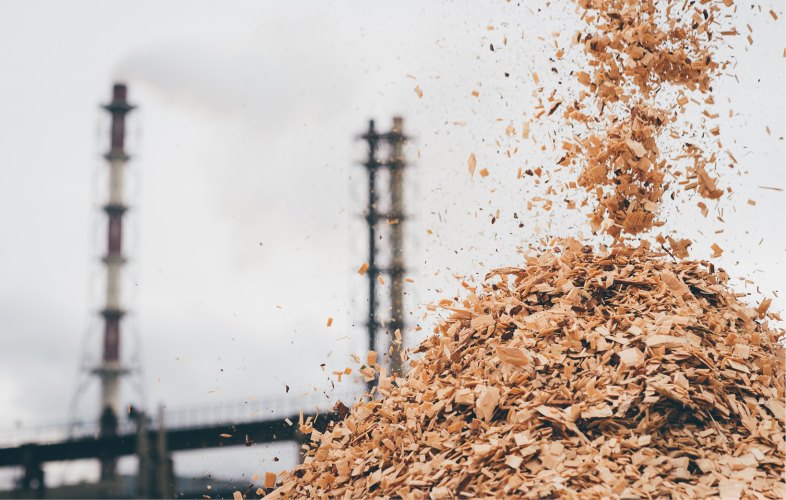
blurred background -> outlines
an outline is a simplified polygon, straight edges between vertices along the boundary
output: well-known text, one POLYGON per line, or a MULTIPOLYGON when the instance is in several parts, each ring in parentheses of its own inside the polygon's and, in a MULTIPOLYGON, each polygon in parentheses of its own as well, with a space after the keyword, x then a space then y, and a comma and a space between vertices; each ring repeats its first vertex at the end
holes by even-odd
MULTIPOLYGON (((523 250, 549 236, 575 236, 594 241, 583 214, 558 207, 546 212, 531 206, 561 174, 548 172, 557 157, 550 145, 560 130, 558 116, 532 122, 539 89, 559 88, 568 94, 574 78, 552 70, 555 45, 566 48, 581 22, 571 2, 321 2, 96 1, 0 2, 0 383, 0 488, 9 496, 43 495, 42 480, 62 496, 223 495, 261 483, 255 476, 291 467, 298 462, 298 440, 252 437, 273 428, 287 435, 285 418, 330 412, 338 398, 348 405, 366 389, 358 373, 368 351, 369 275, 356 272, 369 258, 367 140, 361 139, 373 118, 377 133, 405 133, 400 256, 404 261, 402 316, 406 346, 424 339, 438 319, 426 305, 464 292, 456 276, 481 277, 493 267, 521 264, 523 250), (120 364, 118 436, 129 436, 108 446, 133 448, 114 465, 101 444, 102 375, 107 309, 107 247, 110 194, 112 112, 112 84, 124 83, 134 111, 114 113, 125 117, 122 251, 120 364), (516 178, 519 167, 546 170, 545 179, 516 178), (159 443, 161 415, 165 426, 184 433, 159 443), (177 480, 169 491, 158 489, 161 470, 177 480), (470 153, 479 161, 474 177, 466 169, 470 153), (393 131, 393 117, 402 117, 402 127, 393 131), (72 452, 85 460, 61 460, 72 452)), ((734 188, 702 217, 693 196, 684 192, 663 207, 667 231, 692 239, 691 257, 708 259, 716 242, 725 252, 715 260, 752 301, 774 296, 773 310, 781 311, 784 271, 784 6, 773 4, 739 7, 731 21, 743 35, 723 41, 718 56, 734 61, 718 78, 714 90, 722 143, 738 160, 736 167, 718 166, 721 186, 734 188)), ((380 356, 385 352, 395 272, 377 282, 380 356)), ((379 266, 390 268, 392 227, 385 218, 376 231, 379 266)), ((389 168, 381 167, 378 180, 379 212, 389 214, 389 168)), ((390 140, 381 137, 379 159, 387 159, 390 140)), ((581 50, 573 46, 565 57, 582 62, 581 50)))

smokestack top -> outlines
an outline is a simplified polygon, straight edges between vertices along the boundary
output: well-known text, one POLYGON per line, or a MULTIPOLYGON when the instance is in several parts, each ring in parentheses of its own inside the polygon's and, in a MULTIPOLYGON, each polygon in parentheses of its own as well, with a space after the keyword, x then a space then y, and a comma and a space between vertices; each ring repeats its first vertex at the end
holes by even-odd
POLYGON ((126 84, 122 83, 115 83, 113 86, 113 101, 126 101, 127 95, 127 88, 126 84))
POLYGON ((391 131, 388 135, 390 140, 394 142, 402 142, 407 140, 408 138, 403 132, 403 118, 400 116, 393 116, 393 127, 391 131))
POLYGON ((112 101, 108 104, 101 106, 111 113, 127 113, 136 107, 128 103, 127 98, 127 85, 124 83, 116 83, 113 85, 112 96, 112 101))

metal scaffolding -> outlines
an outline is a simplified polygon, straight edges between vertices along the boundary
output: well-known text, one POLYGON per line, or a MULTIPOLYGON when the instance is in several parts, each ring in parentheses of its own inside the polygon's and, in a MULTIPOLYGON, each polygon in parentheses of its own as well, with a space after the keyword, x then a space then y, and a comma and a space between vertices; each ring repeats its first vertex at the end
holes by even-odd
POLYGON ((404 236, 403 226, 406 216, 404 205, 404 172, 407 165, 404 153, 404 145, 408 138, 403 131, 403 119, 395 116, 392 129, 385 133, 377 133, 374 120, 370 120, 368 131, 360 137, 368 144, 368 156, 364 164, 368 173, 368 203, 365 214, 368 229, 369 249, 367 274, 369 283, 369 303, 367 323, 369 350, 376 351, 378 347, 378 331, 381 327, 386 331, 389 342, 389 366, 392 373, 402 374, 403 370, 403 362, 402 355, 405 325, 404 316, 404 277, 406 270, 404 258, 404 236), (378 310, 377 286, 382 275, 387 275, 390 280, 390 316, 387 322, 381 322, 378 310), (377 245, 380 239, 378 224, 383 221, 389 226, 389 261, 386 267, 380 267, 377 245), (381 169, 387 170, 389 183, 388 191, 390 197, 387 211, 379 212, 378 174, 381 169), (386 160, 378 160, 380 144, 388 145, 388 155, 386 160))

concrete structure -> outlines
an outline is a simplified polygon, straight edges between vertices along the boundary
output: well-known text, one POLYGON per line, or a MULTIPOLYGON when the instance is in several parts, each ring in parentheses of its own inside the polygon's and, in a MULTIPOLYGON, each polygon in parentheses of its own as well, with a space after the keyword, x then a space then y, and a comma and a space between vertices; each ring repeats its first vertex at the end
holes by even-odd
MULTIPOLYGON (((101 312, 104 322, 102 364, 93 371, 101 380, 100 418, 101 426, 100 430, 101 436, 108 437, 117 435, 117 424, 121 411, 119 388, 119 378, 128 371, 122 366, 121 355, 121 322, 125 312, 122 306, 122 271, 125 261, 122 249, 123 217, 127 209, 124 198, 124 178, 126 165, 129 158, 125 150, 126 115, 135 108, 127 102, 127 87, 123 84, 115 84, 113 88, 112 101, 102 107, 111 114, 110 148, 105 157, 109 165, 109 189, 108 200, 103 208, 108 218, 107 235, 107 250, 103 261, 106 268, 106 296, 105 305, 101 312)), ((116 457, 101 457, 101 479, 106 482, 116 477, 116 457)))

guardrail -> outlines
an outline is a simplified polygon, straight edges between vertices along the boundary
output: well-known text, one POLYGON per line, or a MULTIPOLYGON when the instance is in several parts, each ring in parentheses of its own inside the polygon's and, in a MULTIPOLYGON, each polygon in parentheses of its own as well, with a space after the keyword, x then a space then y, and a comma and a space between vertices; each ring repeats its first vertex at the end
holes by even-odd
MULTIPOLYGON (((171 409, 164 406, 164 424, 167 429, 187 429, 214 425, 247 423, 275 418, 291 417, 303 412, 309 414, 329 412, 339 400, 350 406, 361 394, 360 390, 337 393, 312 393, 301 396, 294 395, 272 399, 259 399, 251 398, 240 401, 228 401, 207 405, 201 405, 171 409)), ((11 447, 29 443, 48 443, 95 436, 99 435, 99 422, 95 420, 60 422, 31 426, 20 425, 12 429, 0 429, 0 447, 11 447)), ((131 418, 125 416, 118 421, 118 435, 135 433, 136 424, 131 418)), ((149 419, 158 427, 157 412, 150 410, 149 419)))

